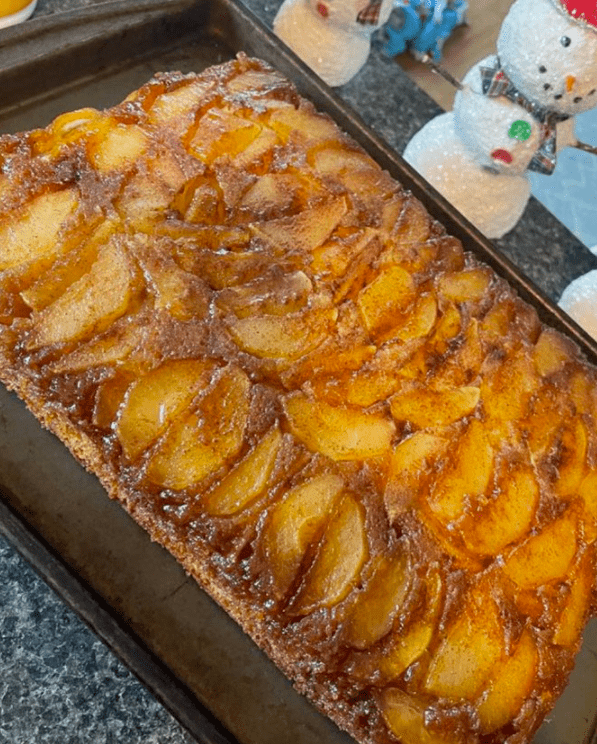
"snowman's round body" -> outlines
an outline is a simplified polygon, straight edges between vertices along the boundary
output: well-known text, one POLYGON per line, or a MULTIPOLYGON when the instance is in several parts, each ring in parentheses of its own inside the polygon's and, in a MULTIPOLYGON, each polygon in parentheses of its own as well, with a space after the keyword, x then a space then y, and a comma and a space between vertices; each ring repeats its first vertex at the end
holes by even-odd
MULTIPOLYGON (((453 112, 433 120, 415 135, 406 148, 405 158, 488 237, 500 237, 514 227, 525 208, 530 192, 525 173, 528 168, 553 167, 556 152, 575 143, 573 115, 597 106, 597 28, 574 19, 558 6, 559 0, 516 0, 501 27, 497 47, 498 55, 481 61, 468 72, 463 82, 463 89, 456 94, 453 112), (508 97, 499 92, 508 86, 508 97)), ((580 6, 584 0, 569 0, 580 6)))
POLYGON ((303 61, 329 85, 338 86, 348 82, 364 65, 369 56, 372 32, 388 21, 393 5, 393 0, 381 0, 381 4, 372 3, 371 7, 376 9, 372 20, 363 22, 358 20, 359 16, 366 12, 369 4, 367 0, 284 0, 274 20, 274 31, 303 61))

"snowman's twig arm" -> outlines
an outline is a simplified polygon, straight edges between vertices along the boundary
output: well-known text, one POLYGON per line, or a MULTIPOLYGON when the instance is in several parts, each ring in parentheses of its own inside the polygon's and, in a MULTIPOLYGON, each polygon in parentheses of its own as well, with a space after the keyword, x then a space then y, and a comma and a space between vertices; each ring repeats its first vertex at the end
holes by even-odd
POLYGON ((583 151, 593 154, 597 155, 597 146, 594 146, 578 141, 574 145, 574 147, 583 151))
POLYGON ((435 63, 429 54, 425 54, 421 59, 422 62, 436 73, 438 74, 459 90, 464 88, 463 84, 443 68, 435 63))

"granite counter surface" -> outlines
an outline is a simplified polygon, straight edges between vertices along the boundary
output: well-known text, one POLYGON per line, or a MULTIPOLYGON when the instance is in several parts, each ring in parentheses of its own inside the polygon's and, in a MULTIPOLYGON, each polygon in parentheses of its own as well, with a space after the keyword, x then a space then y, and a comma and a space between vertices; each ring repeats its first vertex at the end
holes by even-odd
MULTIPOLYGON (((122 744, 191 744, 192 738, 36 574, 5 539, 0 536, 0 744, 102 744, 117 741, 122 744)), ((437 106, 408 80, 393 61, 375 54, 358 77, 339 90, 340 95, 359 112, 367 124, 399 151, 403 150, 408 140, 426 121, 439 112, 437 106)), ((571 279, 597 266, 597 259, 538 203, 532 200, 518 227, 506 238, 498 241, 498 246, 554 300, 571 279)), ((94 4, 99 0, 39 0, 34 18, 94 4)), ((246 0, 251 9, 270 25, 279 3, 266 0, 246 0)))

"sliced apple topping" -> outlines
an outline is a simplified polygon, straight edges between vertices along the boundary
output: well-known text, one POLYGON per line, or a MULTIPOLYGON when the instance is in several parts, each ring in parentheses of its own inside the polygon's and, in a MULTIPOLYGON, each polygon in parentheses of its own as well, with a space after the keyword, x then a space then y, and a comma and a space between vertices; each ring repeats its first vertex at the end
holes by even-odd
POLYGON ((273 130, 277 132, 283 141, 287 140, 291 133, 293 137, 298 137, 307 141, 313 140, 317 142, 328 139, 337 139, 339 132, 337 126, 329 117, 318 113, 310 106, 302 105, 299 109, 292 106, 282 106, 274 109, 269 115, 268 124, 273 130))
POLYGON ((337 475, 329 473, 315 476, 290 490, 283 499, 273 508, 266 525, 263 538, 264 550, 272 573, 275 591, 278 596, 283 596, 289 589, 297 574, 307 550, 313 541, 319 538, 328 519, 334 503, 344 488, 344 481, 337 475))
POLYGON ((293 360, 313 350, 325 339, 328 329, 337 316, 337 310, 333 308, 309 309, 286 315, 256 315, 228 320, 227 326, 235 342, 243 351, 261 358, 293 360))
POLYGON ((585 520, 585 537, 591 544, 597 540, 597 468, 588 473, 582 482, 579 489, 579 497, 583 500, 585 512, 587 516, 585 520))
POLYGON ((400 316, 413 301, 415 294, 415 289, 411 275, 399 266, 391 266, 383 271, 359 293, 357 303, 362 315, 366 327, 371 334, 381 333, 392 328, 396 320, 396 316, 400 316))
POLYGON ((189 144, 190 152, 204 162, 210 163, 221 154, 234 155, 244 150, 259 134, 261 130, 260 125, 228 110, 213 108, 203 115, 189 144))
POLYGON ((154 483, 175 490, 180 490, 194 486, 221 467, 240 450, 244 440, 245 427, 248 420, 250 384, 246 375, 237 367, 229 366, 220 371, 219 376, 205 392, 191 412, 176 419, 171 425, 153 452, 146 469, 147 478, 154 483))
POLYGON ((575 356, 572 343, 566 340, 563 336, 552 329, 544 329, 537 341, 533 350, 533 358, 538 374, 545 378, 556 373, 573 360, 575 356))
POLYGON ((550 523, 540 532, 527 538, 527 540, 513 550, 506 560, 504 566, 505 573, 522 588, 535 588, 547 583, 562 580, 566 575, 575 556, 577 548, 577 521, 573 513, 567 511, 562 517, 550 523))
POLYGON ((486 428, 480 420, 472 419, 458 444, 455 458, 445 467, 428 499, 429 506, 437 518, 444 523, 448 523, 461 516, 468 502, 473 501, 484 495, 489 485, 494 463, 494 451, 488 439, 486 428))
POLYGON ((416 428, 445 427, 473 413, 478 403, 480 396, 480 388, 471 386, 445 390, 432 390, 420 385, 408 385, 404 390, 397 393, 390 398, 390 405, 392 414, 396 421, 408 422, 416 428))
POLYGON ((570 579, 569 592, 567 596, 553 636, 553 643, 566 646, 573 646, 578 643, 589 614, 589 608, 591 601, 591 594, 595 579, 595 555, 593 550, 589 549, 580 560, 570 579))
POLYGON ((357 583, 362 568, 368 556, 368 543, 365 528, 365 515, 363 506, 349 494, 344 494, 339 501, 328 523, 314 562, 306 575, 294 607, 299 614, 304 615, 321 608, 333 606, 343 600, 357 583))
POLYGON ((472 301, 477 302, 483 299, 486 295, 491 284, 492 274, 488 268, 484 267, 480 267, 447 274, 440 278, 438 288, 441 294, 450 301, 459 303, 472 301))
POLYGON ((68 287, 61 296, 38 315, 36 324, 27 341, 27 348, 34 349, 55 344, 60 344, 77 341, 104 330, 125 313, 132 295, 132 269, 126 251, 117 243, 112 241, 104 247, 91 267, 90 271, 68 287))
POLYGON ((389 729, 398 739, 402 744, 455 744, 460 740, 455 736, 433 730, 426 725, 426 708, 422 702, 399 689, 390 687, 385 690, 381 697, 380 706, 383 717, 389 729))
POLYGON ((557 476, 554 486, 556 493, 564 499, 575 498, 588 469, 587 463, 588 435, 585 425, 580 417, 575 417, 566 422, 559 437, 555 442, 557 454, 556 456, 557 476))
POLYGON ((386 454, 389 450, 395 430, 394 424, 382 414, 362 411, 356 408, 331 406, 304 393, 298 393, 285 396, 284 407, 292 433, 312 451, 319 452, 335 460, 351 460, 366 459, 386 454))
POLYGON ((282 441, 282 435, 279 428, 275 425, 223 480, 205 497, 204 504, 205 510, 210 514, 218 516, 229 516, 235 514, 248 506, 263 493, 270 479, 282 441))
POLYGON ((276 254, 289 252, 311 253, 325 241, 329 238, 348 209, 345 199, 342 197, 319 203, 303 210, 300 214, 252 224, 253 234, 269 243, 276 254))
POLYGON ((466 598, 461 612, 448 628, 444 639, 432 658, 425 681, 425 688, 429 693, 452 700, 464 699, 473 700, 480 692, 496 665, 501 661, 505 648, 504 633, 499 608, 489 589, 479 587, 466 598))
POLYGON ((402 553, 388 558, 382 558, 373 576, 370 580, 365 590, 361 593, 346 622, 346 641, 351 645, 360 649, 368 648, 390 631, 396 615, 405 600, 413 577, 408 557, 402 553))
POLYGON ((424 485, 431 476, 433 465, 438 458, 442 457, 449 445, 449 439, 427 432, 419 431, 399 443, 393 450, 384 497, 384 503, 390 524, 394 522, 397 517, 413 505, 417 504, 424 490, 424 485))
POLYGON ((129 126, 118 124, 109 128, 101 140, 90 152, 90 158, 94 166, 102 173, 117 170, 125 170, 135 165, 148 146, 149 140, 147 134, 139 127, 133 125, 129 126))
POLYGON ((536 645, 530 632, 525 629, 513 653, 497 666, 490 683, 480 702, 477 706, 477 713, 480 720, 482 732, 486 734, 494 731, 516 718, 526 700, 535 680, 539 664, 539 656, 536 645))
POLYGON ((134 460, 158 438, 175 418, 186 409, 202 387, 207 387, 215 367, 214 363, 207 360, 180 359, 166 362, 134 383, 129 390, 116 427, 116 431, 126 457, 130 460, 134 460))
POLYGON ((77 207, 79 198, 75 189, 67 189, 59 191, 48 192, 32 199, 18 216, 0 222, 0 270, 6 270, 39 259, 55 256, 60 250, 61 246, 59 238, 61 231, 77 207))
POLYGON ((281 274, 277 272, 256 279, 243 285, 222 290, 218 295, 216 302, 219 307, 231 310, 240 318, 258 314, 285 315, 291 313, 299 312, 305 308, 313 291, 313 285, 308 276, 302 271, 281 274))
POLYGON ((502 467, 492 496, 479 504, 459 522, 459 529, 468 548, 475 553, 497 555, 510 544, 523 538, 530 531, 539 501, 539 487, 532 468, 526 463, 514 463, 507 461, 502 467))

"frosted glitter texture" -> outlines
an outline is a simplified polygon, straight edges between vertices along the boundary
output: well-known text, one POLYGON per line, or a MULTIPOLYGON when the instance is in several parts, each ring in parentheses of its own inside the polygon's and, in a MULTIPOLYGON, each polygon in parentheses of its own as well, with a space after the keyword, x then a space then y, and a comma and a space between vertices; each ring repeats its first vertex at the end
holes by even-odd
POLYGON ((516 0, 502 24, 497 43, 498 56, 489 57, 476 64, 464 78, 464 89, 456 94, 453 111, 426 125, 408 144, 404 156, 435 188, 489 238, 500 238, 516 225, 525 209, 530 193, 526 175, 529 164, 542 144, 543 124, 525 108, 502 95, 490 97, 482 93, 481 67, 495 67, 498 60, 505 74, 530 105, 571 118, 556 125, 556 151, 576 143, 573 116, 597 106, 597 30, 568 16, 555 0, 516 0), (524 140, 513 136, 513 126, 517 121, 530 126, 530 136, 524 140))
POLYGON ((285 0, 274 19, 274 31, 304 62, 330 86, 341 86, 355 76, 365 63, 370 51, 371 36, 375 30, 388 20, 393 6, 393 0, 382 0, 379 16, 375 24, 362 24, 356 20, 359 12, 367 6, 367 2, 351 0, 285 0))
POLYGON ((593 270, 575 280, 565 289, 559 302, 560 307, 564 310, 585 330, 597 340, 597 270, 593 270))

